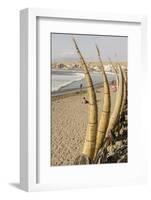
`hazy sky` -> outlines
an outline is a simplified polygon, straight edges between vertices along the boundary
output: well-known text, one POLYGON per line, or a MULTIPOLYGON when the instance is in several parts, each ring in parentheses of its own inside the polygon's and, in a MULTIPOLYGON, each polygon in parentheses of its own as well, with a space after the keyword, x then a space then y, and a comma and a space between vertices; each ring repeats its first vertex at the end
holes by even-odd
POLYGON ((98 61, 97 53, 96 51, 95 44, 97 44, 101 52, 101 54, 103 61, 108 61, 109 56, 110 57, 112 61, 127 61, 128 40, 128 38, 127 37, 113 36, 105 36, 85 35, 78 35, 64 34, 60 34, 52 33, 52 48, 52 62, 61 61, 76 60, 79 58, 76 51, 72 38, 73 37, 75 38, 82 53, 84 57, 87 61, 98 61))

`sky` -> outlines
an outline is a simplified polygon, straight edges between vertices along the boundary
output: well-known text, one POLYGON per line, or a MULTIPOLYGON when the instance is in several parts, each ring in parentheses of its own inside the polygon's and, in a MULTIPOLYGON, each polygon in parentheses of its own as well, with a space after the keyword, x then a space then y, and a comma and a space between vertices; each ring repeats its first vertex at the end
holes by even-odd
POLYGON ((52 45, 51 47, 52 51, 52 63, 55 62, 78 60, 79 58, 72 39, 74 37, 86 61, 91 62, 89 61, 97 62, 98 60, 97 53, 95 45, 96 45, 96 43, 100 50, 102 59, 104 61, 108 61, 110 57, 111 61, 127 61, 128 41, 128 37, 120 36, 111 36, 91 35, 84 35, 68 34, 52 33, 50 37, 51 37, 52 45))

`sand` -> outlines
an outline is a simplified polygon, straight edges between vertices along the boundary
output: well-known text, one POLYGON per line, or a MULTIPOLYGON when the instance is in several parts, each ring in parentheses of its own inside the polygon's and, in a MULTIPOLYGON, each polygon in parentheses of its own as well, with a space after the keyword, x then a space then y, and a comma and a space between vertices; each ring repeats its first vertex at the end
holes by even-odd
MULTIPOLYGON (((77 92, 76 93, 64 95, 52 98, 52 115, 51 122, 52 126, 51 131, 51 165, 53 166, 68 165, 73 165, 76 157, 79 156, 82 150, 83 144, 84 142, 87 125, 88 104, 82 104, 82 98, 85 96, 87 99, 87 93, 85 92, 81 93, 77 92)), ((103 101, 103 88, 98 88, 96 90, 98 109, 98 119, 99 119, 103 101)), ((113 109, 114 101, 115 103, 116 92, 111 92, 111 110, 113 109)))

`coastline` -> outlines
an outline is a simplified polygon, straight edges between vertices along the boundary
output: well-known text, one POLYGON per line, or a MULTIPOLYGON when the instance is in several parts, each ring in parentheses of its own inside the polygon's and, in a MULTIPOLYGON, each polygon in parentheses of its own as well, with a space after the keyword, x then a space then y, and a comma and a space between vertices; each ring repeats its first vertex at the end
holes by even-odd
MULTIPOLYGON (((51 88, 51 95, 54 96, 58 96, 63 95, 69 93, 82 91, 86 91, 87 88, 86 83, 84 79, 84 73, 81 71, 65 70, 53 70, 54 74, 51 76, 55 78, 54 79, 52 78, 54 85, 52 83, 51 88), (82 89, 81 90, 80 85, 82 85, 82 89), (64 75, 62 73, 63 71, 64 75), (77 75, 74 75, 75 74, 77 75)), ((103 85, 103 82, 100 72, 91 72, 91 76, 93 83, 94 87, 97 88, 103 85), (101 80, 100 77, 100 75, 101 76, 101 80)), ((115 77, 115 73, 109 72, 107 72, 109 84, 115 77)))
MULTIPOLYGON (((74 89, 71 89, 59 90, 51 93, 52 100, 56 98, 53 97, 66 96, 70 95, 68 96, 81 93, 86 93, 87 91, 87 87, 83 87, 82 89, 78 88, 74 89)), ((103 83, 99 83, 99 84, 94 85, 95 89, 100 88, 104 87, 103 86, 103 83)))

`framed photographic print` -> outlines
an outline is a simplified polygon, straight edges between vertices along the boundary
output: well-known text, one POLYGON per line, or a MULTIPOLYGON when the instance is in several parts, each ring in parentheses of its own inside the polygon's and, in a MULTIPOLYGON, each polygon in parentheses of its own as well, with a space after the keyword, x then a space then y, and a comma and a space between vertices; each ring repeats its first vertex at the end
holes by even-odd
POLYGON ((94 187, 114 185, 122 185, 144 183, 146 179, 145 135, 142 121, 142 99, 141 95, 145 87, 143 75, 146 67, 146 18, 143 16, 124 16, 87 13, 59 12, 43 9, 25 9, 20 12, 21 19, 20 27, 21 35, 20 40, 21 44, 20 97, 20 131, 21 135, 20 150, 20 180, 22 189, 29 191, 48 190, 69 188, 94 187))

